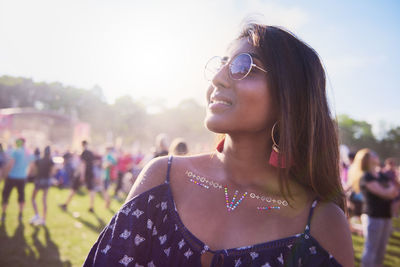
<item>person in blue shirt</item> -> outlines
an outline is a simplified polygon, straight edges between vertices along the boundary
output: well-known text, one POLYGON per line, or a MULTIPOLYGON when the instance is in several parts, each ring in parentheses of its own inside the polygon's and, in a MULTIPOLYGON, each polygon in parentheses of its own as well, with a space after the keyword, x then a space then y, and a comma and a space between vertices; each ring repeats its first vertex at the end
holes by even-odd
POLYGON ((19 213, 18 218, 20 222, 22 219, 22 214, 25 202, 25 184, 28 174, 29 165, 33 161, 33 157, 25 148, 25 138, 18 138, 16 141, 16 148, 11 152, 10 159, 8 163, 8 170, 10 170, 6 179, 2 194, 2 215, 1 217, 2 223, 5 219, 5 214, 8 204, 9 197, 11 192, 14 187, 16 187, 18 191, 19 213))
POLYGON ((106 208, 109 208, 110 202, 110 198, 107 191, 111 182, 112 173, 113 167, 117 166, 117 161, 114 154, 114 148, 112 147, 108 147, 106 151, 107 151, 107 153, 103 158, 104 171, 103 180, 103 190, 102 188, 103 193, 103 197, 106 202, 106 208))

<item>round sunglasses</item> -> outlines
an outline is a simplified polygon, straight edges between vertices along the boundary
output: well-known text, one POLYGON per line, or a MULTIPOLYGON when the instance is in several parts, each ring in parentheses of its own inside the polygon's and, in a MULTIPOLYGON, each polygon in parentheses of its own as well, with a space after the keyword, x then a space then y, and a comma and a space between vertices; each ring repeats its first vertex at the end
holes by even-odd
POLYGON ((236 80, 241 80, 248 76, 252 69, 254 67, 266 73, 267 71, 253 63, 253 59, 251 55, 247 53, 241 53, 234 57, 230 62, 228 61, 229 57, 222 57, 216 56, 211 58, 207 63, 205 67, 205 71, 204 73, 206 80, 211 81, 217 73, 229 62, 229 71, 229 75, 231 79, 236 80))

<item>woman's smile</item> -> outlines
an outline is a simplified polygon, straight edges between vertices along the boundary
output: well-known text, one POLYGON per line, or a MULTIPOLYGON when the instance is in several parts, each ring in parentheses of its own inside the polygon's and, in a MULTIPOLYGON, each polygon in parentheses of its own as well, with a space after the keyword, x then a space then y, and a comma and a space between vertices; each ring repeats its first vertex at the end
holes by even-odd
POLYGON ((227 97, 220 95, 212 95, 210 98, 208 106, 209 109, 213 112, 223 111, 231 107, 233 103, 232 100, 227 97))

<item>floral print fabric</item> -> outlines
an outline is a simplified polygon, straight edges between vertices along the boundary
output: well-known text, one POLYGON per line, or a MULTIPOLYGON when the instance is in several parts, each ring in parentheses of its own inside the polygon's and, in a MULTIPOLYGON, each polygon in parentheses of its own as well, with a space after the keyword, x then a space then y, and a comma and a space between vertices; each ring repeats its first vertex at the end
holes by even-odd
POLYGON ((201 255, 207 251, 214 253, 211 266, 261 266, 265 267, 284 266, 341 266, 310 234, 310 228, 309 224, 316 201, 312 205, 310 212, 308 223, 303 233, 293 236, 252 246, 214 251, 188 231, 181 221, 175 207, 167 175, 167 179, 165 183, 137 196, 125 204, 105 228, 92 248, 83 266, 149 266, 175 266, 201 266, 201 255))

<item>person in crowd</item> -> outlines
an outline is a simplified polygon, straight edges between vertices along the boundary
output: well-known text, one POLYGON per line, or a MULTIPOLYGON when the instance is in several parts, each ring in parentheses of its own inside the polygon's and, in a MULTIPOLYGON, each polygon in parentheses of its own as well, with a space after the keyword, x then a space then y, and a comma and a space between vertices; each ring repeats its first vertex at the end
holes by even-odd
POLYGON ((345 162, 341 161, 341 169, 340 167, 341 172, 341 176, 342 186, 344 187, 345 191, 347 190, 349 185, 348 178, 348 173, 350 168, 353 163, 355 155, 355 153, 353 152, 349 152, 347 156, 348 160, 349 161, 345 162))
POLYGON ((282 27, 248 24, 238 38, 231 43, 225 57, 213 57, 206 65, 206 74, 210 81, 207 98, 205 125, 212 132, 225 134, 215 152, 182 157, 158 157, 148 163, 133 186, 126 202, 103 231, 89 253, 83 266, 112 266, 120 264, 128 266, 210 266, 353 266, 354 259, 351 235, 344 211, 345 201, 339 175, 339 149, 336 129, 329 110, 326 95, 325 73, 318 55, 311 47, 282 27))
POLYGON ((41 155, 40 150, 39 148, 35 148, 34 151, 34 159, 35 161, 40 159, 40 153, 41 155))
POLYGON ((169 150, 170 154, 174 155, 181 156, 188 154, 188 148, 186 142, 181 138, 177 138, 173 140, 169 148, 169 150))
POLYGON ((132 155, 133 161, 133 166, 139 168, 143 167, 147 162, 145 163, 144 161, 146 160, 146 156, 140 148, 137 152, 132 155))
POLYGON ((153 159, 153 155, 149 154, 148 155, 144 154, 142 150, 140 149, 134 153, 132 154, 133 164, 131 170, 132 176, 128 175, 127 179, 123 181, 123 191, 127 193, 128 193, 130 189, 138 177, 141 171, 148 162, 152 159, 153 159))
POLYGON ((339 147, 339 153, 340 165, 339 163, 340 177, 343 188, 347 183, 347 174, 349 163, 349 149, 346 145, 342 144, 339 147))
POLYGON ((104 187, 104 182, 103 167, 102 156, 100 155, 96 155, 94 156, 93 167, 95 190, 97 192, 101 191, 100 189, 104 187))
POLYGON ((51 150, 49 146, 45 146, 44 153, 43 157, 35 161, 34 167, 35 171, 34 188, 32 195, 32 204, 34 211, 35 215, 30 221, 31 224, 38 225, 46 225, 47 207, 47 198, 48 190, 51 185, 51 178, 55 173, 54 163, 51 156, 51 150), (42 217, 40 217, 36 202, 36 197, 39 190, 43 190, 42 200, 43 206, 43 210, 42 217))
POLYGON ((166 134, 162 133, 156 136, 156 145, 155 149, 154 158, 168 155, 168 138, 166 134))
POLYGON ((121 149, 120 152, 120 156, 118 157, 117 166, 118 173, 117 182, 114 193, 114 198, 118 199, 119 200, 120 199, 119 195, 121 190, 122 190, 123 180, 124 175, 128 172, 132 171, 133 165, 133 158, 131 154, 121 149))
MULTIPOLYGON (((393 185, 398 189, 398 190, 400 194, 400 184, 399 180, 398 167, 394 158, 388 158, 385 160, 385 164, 382 171, 390 180, 393 185)), ((393 200, 391 209, 392 215, 393 217, 397 217, 399 216, 400 202, 400 195, 393 200)))
POLYGON ((89 212, 94 213, 94 201, 95 197, 94 184, 94 178, 93 167, 94 155, 88 148, 88 143, 85 139, 82 143, 83 151, 81 154, 80 159, 81 161, 79 171, 79 175, 75 176, 71 190, 69 195, 65 203, 60 205, 61 209, 66 211, 68 206, 76 192, 79 188, 81 183, 85 182, 89 192, 90 200, 89 212))
POLYGON ((94 191, 97 192, 101 192, 103 199, 105 202, 105 208, 109 208, 110 203, 110 199, 109 195, 107 191, 109 184, 109 182, 105 180, 105 172, 103 169, 103 157, 100 155, 95 154, 94 159, 93 165, 94 183, 94 191))
POLYGON ((31 162, 35 159, 33 157, 25 147, 25 138, 18 138, 16 141, 16 147, 11 153, 9 162, 7 168, 9 171, 4 186, 2 193, 2 214, 1 219, 2 223, 5 219, 7 206, 10 194, 13 188, 16 187, 18 192, 18 196, 19 210, 18 219, 21 223, 22 219, 25 200, 25 185, 28 174, 31 162))
POLYGON ((61 188, 65 188, 70 186, 71 182, 73 181, 74 173, 75 171, 73 167, 72 160, 73 156, 71 152, 67 150, 63 155, 63 165, 61 170, 60 179, 58 184, 61 188))
POLYGON ((388 177, 379 172, 379 159, 375 152, 369 149, 362 149, 356 154, 350 178, 354 187, 356 192, 362 192, 364 199, 363 213, 361 219, 363 226, 363 232, 365 240, 364 249, 362 255, 361 264, 363 267, 374 266, 382 266, 384 258, 386 246, 391 232, 391 211, 390 209, 392 200, 399 194, 396 188, 390 181, 388 177))
MULTIPOLYGON (((36 173, 33 171, 28 170, 28 174, 27 181, 29 183, 33 182, 35 179, 36 173)), ((40 159, 40 150, 37 146, 34 150, 33 155, 33 161, 36 161, 40 159)), ((34 164, 32 164, 32 168, 34 168, 34 164)))
POLYGON ((108 208, 110 204, 110 197, 108 193, 108 189, 111 182, 113 168, 117 165, 117 161, 115 156, 114 153, 114 148, 110 146, 111 147, 107 147, 106 151, 106 155, 103 158, 103 171, 104 169, 103 176, 103 195, 106 202, 106 208, 108 208))
POLYGON ((384 165, 382 171, 393 183, 397 183, 397 165, 394 158, 387 158, 384 163, 384 165))

